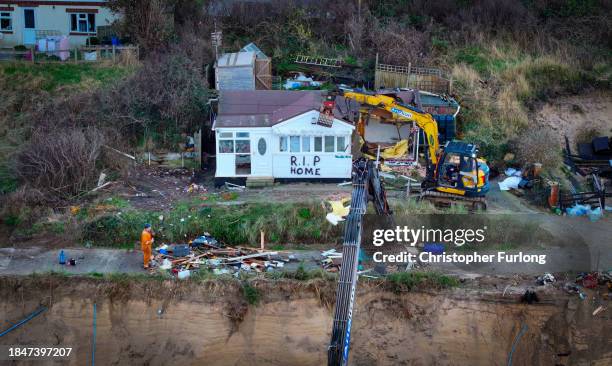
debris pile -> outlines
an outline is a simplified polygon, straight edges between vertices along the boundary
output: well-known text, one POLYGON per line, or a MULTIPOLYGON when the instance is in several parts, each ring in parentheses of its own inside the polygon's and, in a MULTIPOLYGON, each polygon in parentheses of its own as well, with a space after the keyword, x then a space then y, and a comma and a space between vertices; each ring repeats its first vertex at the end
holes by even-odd
POLYGON ((281 254, 275 251, 267 251, 260 249, 225 246, 206 233, 187 244, 163 244, 155 249, 153 265, 160 271, 167 271, 181 280, 190 277, 192 272, 204 269, 210 270, 215 274, 232 274, 236 275, 240 272, 267 272, 282 268, 286 263, 296 260, 295 256, 288 254, 281 254))
POLYGON ((332 249, 322 252, 321 255, 325 258, 321 260, 321 265, 326 271, 331 272, 339 272, 340 267, 342 260, 342 253, 335 250, 337 249, 332 249))

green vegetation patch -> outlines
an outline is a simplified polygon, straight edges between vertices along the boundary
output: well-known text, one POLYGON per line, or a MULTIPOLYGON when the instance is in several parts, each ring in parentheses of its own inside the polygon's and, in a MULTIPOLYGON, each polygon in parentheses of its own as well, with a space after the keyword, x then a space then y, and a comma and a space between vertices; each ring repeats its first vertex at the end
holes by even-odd
POLYGON ((125 76, 130 73, 131 68, 116 66, 106 66, 90 64, 72 64, 68 63, 58 64, 50 63, 40 64, 18 63, 12 63, 0 69, 2 73, 8 79, 7 84, 16 83, 20 83, 21 81, 33 78, 42 78, 40 88, 46 91, 52 91, 62 86, 78 84, 87 79, 103 83, 109 82, 125 76))
POLYGON ((246 205, 216 206, 198 206, 190 202, 177 205, 174 210, 167 212, 157 212, 128 209, 117 213, 100 216, 83 224, 83 240, 92 242, 95 246, 131 247, 138 241, 141 230, 145 223, 151 223, 157 234, 158 242, 185 242, 206 232, 228 245, 241 245, 258 243, 261 229, 265 232, 267 241, 273 244, 296 243, 335 243, 341 235, 339 227, 333 226, 325 220, 325 213, 320 205, 303 203, 255 203, 246 205))
POLYGON ((460 283, 457 278, 446 275, 436 272, 397 272, 391 274, 386 277, 386 283, 389 289, 394 292, 403 292, 418 288, 432 288, 439 289, 457 287, 460 283))

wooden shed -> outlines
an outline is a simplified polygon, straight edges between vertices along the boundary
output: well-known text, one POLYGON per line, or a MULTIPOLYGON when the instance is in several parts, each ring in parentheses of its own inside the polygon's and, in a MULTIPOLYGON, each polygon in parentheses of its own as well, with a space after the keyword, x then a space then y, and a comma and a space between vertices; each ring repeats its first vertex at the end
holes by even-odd
POLYGON ((251 43, 243 48, 240 52, 223 54, 217 61, 215 65, 215 82, 217 90, 268 90, 272 89, 271 59, 266 56, 258 47, 251 43))

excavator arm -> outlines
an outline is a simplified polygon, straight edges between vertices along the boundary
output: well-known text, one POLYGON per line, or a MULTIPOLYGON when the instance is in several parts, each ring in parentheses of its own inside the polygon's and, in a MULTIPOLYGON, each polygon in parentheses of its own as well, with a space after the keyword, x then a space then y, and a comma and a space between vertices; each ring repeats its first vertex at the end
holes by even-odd
POLYGON ((431 166, 436 166, 438 159, 439 142, 438 133, 438 127, 436 122, 430 114, 413 107, 402 104, 397 100, 391 96, 382 94, 376 94, 372 95, 358 92, 345 90, 341 93, 343 97, 354 100, 364 105, 385 110, 391 113, 394 120, 410 122, 415 122, 423 131, 426 137, 427 149, 428 154, 427 159, 431 166))
POLYGON ((352 317, 356 285, 359 253, 361 241, 363 216, 366 212, 369 199, 373 201, 377 214, 386 216, 391 214, 386 198, 386 194, 379 177, 375 162, 361 157, 353 163, 353 175, 352 179, 353 187, 350 210, 345 223, 341 265, 336 295, 336 305, 334 315, 332 334, 328 351, 328 366, 344 365, 348 364, 352 317))

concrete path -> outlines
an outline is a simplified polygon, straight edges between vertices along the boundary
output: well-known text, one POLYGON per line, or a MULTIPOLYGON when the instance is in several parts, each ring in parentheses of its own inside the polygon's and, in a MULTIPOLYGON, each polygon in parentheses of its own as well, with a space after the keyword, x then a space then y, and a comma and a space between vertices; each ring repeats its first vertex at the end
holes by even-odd
MULTIPOLYGON (((37 247, 31 248, 0 248, 0 275, 24 275, 54 271, 59 272, 66 272, 74 274, 101 273, 146 273, 142 268, 142 255, 141 251, 119 249, 83 248, 69 248, 63 249, 67 259, 76 258, 77 266, 60 265, 58 260, 60 250, 37 247)), ((285 265, 284 271, 295 271, 302 262, 307 270, 318 268, 318 261, 322 259, 318 250, 299 250, 290 252, 298 259, 285 265)))
POLYGON ((142 268, 142 253, 131 250, 106 249, 68 248, 63 250, 67 259, 74 258, 77 262, 76 266, 60 265, 58 260, 60 250, 37 247, 30 248, 0 248, 0 275, 23 275, 53 271, 83 274, 94 272, 103 273, 132 273, 145 272, 142 268))

